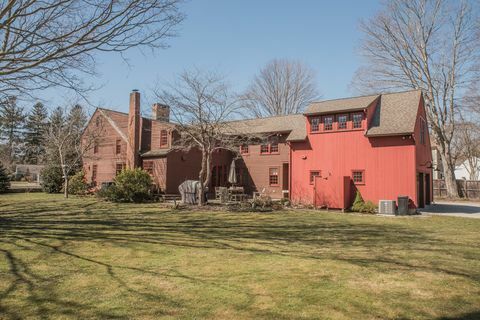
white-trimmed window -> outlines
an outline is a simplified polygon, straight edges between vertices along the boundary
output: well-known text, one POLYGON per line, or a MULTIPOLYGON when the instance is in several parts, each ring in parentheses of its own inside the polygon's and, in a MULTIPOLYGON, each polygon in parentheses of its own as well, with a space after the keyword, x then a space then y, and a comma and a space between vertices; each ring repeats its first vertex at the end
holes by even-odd
POLYGON ((318 132, 320 129, 320 117, 313 117, 310 122, 311 132, 318 132))
POLYGON ((323 119, 323 130, 326 131, 331 131, 333 128, 333 116, 324 116, 323 119))
POLYGON ((365 171, 363 170, 352 170, 352 179, 355 184, 364 184, 365 182, 365 171))
POLYGON ((248 154, 249 152, 249 146, 246 144, 242 145, 240 147, 240 153, 243 154, 248 154))
POLYGON ((272 186, 277 186, 279 183, 279 168, 277 167, 272 167, 274 168, 269 168, 269 185, 272 186))
POLYGON ((347 127, 348 115, 344 114, 342 115, 338 115, 337 117, 338 129, 341 130, 347 129, 347 127))
POLYGON ((363 114, 361 113, 355 113, 353 114, 352 115, 352 127, 355 128, 362 128, 363 114))
POLYGON ((160 147, 163 148, 168 147, 168 134, 167 130, 163 129, 160 132, 160 147))

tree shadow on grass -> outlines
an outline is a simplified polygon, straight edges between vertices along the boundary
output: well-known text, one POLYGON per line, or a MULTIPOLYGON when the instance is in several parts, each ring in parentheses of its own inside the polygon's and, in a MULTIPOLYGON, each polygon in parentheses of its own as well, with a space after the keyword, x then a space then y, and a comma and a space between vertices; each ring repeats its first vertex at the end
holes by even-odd
MULTIPOLYGON (((20 311, 9 307, 5 300, 21 288, 27 288, 29 301, 35 308, 39 318, 50 318, 54 316, 80 316, 86 318, 124 318, 128 316, 112 312, 107 312, 93 303, 68 300, 54 292, 54 283, 32 271, 28 263, 17 256, 16 251, 22 249, 43 248, 43 254, 37 258, 47 261, 54 255, 61 255, 100 267, 112 282, 132 295, 148 301, 159 301, 168 308, 184 308, 184 301, 173 299, 167 294, 134 288, 118 274, 122 269, 138 275, 147 274, 165 278, 172 277, 199 284, 203 283, 226 290, 242 291, 240 286, 225 285, 221 279, 211 279, 189 276, 176 270, 163 272, 137 267, 132 267, 121 262, 114 264, 73 252, 67 248, 70 242, 103 243, 120 247, 145 249, 145 244, 200 249, 228 250, 260 255, 272 255, 317 260, 327 259, 336 260, 364 267, 385 270, 415 270, 442 273, 480 282, 480 275, 467 270, 426 261, 412 263, 403 257, 395 255, 395 251, 409 250, 418 254, 434 251, 439 254, 452 254, 446 242, 402 225, 362 222, 350 223, 346 220, 335 220, 299 217, 295 216, 262 217, 257 215, 205 214, 174 213, 165 210, 159 214, 146 213, 113 213, 111 207, 98 205, 94 202, 76 206, 64 207, 61 211, 52 204, 39 205, 33 210, 29 209, 29 203, 19 203, 14 211, 0 213, 0 252, 8 262, 9 273, 13 280, 0 295, 0 312, 10 319, 22 318, 20 311)), ((243 290, 246 296, 251 294, 243 290)))

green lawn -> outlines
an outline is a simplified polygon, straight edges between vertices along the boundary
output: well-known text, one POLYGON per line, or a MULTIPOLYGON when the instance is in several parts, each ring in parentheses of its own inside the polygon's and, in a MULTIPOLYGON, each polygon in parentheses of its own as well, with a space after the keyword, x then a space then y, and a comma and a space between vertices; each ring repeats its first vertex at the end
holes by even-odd
POLYGON ((255 318, 290 319, 480 319, 480 220, 448 217, 418 217, 392 218, 309 211, 303 212, 278 212, 269 214, 171 211, 159 208, 157 204, 135 205, 101 203, 92 198, 63 200, 60 195, 50 196, 39 194, 0 194, 0 319, 61 318, 155 319, 162 318, 251 319, 255 318))

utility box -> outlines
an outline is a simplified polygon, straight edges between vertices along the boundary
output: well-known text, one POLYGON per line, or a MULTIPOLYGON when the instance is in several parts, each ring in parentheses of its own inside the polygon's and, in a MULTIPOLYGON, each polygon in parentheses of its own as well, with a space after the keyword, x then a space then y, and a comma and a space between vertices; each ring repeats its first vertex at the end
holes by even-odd
POLYGON ((397 215, 407 215, 409 211, 408 209, 409 201, 409 197, 407 196, 398 196, 398 208, 397 215))
POLYGON ((396 211, 396 204, 395 200, 380 200, 379 203, 379 212, 380 214, 395 215, 396 211))

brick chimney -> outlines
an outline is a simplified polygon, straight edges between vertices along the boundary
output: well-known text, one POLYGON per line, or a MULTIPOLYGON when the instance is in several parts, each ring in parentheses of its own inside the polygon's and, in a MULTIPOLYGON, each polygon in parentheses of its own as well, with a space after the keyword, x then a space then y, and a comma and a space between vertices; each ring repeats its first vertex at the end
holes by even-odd
POLYGON ((139 166, 140 133, 140 123, 141 119, 140 110, 140 94, 137 90, 133 90, 130 94, 130 100, 128 120, 128 138, 127 153, 126 166, 129 168, 134 168, 139 166))
POLYGON ((154 103, 152 107, 152 119, 166 122, 169 122, 170 108, 169 106, 158 103, 154 103))

